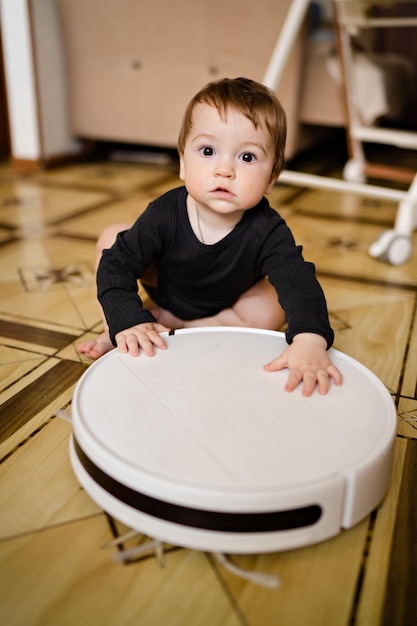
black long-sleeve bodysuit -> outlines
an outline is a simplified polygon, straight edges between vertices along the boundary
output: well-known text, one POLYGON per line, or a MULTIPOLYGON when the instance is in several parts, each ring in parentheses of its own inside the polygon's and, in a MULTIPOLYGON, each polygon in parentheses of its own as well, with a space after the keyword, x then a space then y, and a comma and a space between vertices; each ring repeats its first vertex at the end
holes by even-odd
POLYGON ((189 222, 186 205, 187 192, 184 186, 170 191, 151 203, 130 229, 120 234, 111 249, 104 250, 97 274, 98 297, 108 322, 112 343, 118 332, 143 322, 156 321, 151 312, 143 308, 138 292, 137 282, 151 263, 157 267, 158 285, 150 294, 156 303, 181 319, 188 320, 211 316, 232 305, 246 290, 263 277, 267 277, 276 290, 287 321, 286 339, 289 344, 295 335, 301 332, 317 333, 326 339, 328 348, 332 345, 334 335, 329 323, 325 296, 315 276, 314 265, 303 260, 300 246, 296 246, 291 232, 281 217, 270 206, 264 197, 256 207, 246 211, 234 230, 214 245, 205 245, 197 239, 189 222))

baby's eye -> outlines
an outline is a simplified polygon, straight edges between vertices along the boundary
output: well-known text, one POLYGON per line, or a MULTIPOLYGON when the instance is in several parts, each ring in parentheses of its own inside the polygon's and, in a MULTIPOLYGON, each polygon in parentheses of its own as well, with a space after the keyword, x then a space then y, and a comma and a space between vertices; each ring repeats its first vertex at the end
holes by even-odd
POLYGON ((245 152, 241 154, 239 158, 244 162, 247 163, 251 163, 256 161, 257 160, 255 155, 253 153, 247 152, 245 152))
POLYGON ((199 150, 203 157, 204 156, 208 156, 206 157, 213 156, 214 152, 214 149, 210 146, 202 146, 199 150))

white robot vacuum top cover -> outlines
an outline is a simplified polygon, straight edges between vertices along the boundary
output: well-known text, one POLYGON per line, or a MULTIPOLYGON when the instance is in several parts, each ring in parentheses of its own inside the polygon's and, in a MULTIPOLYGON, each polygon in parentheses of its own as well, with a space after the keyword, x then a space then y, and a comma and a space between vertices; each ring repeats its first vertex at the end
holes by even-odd
POLYGON ((289 371, 265 372, 262 367, 286 348, 284 333, 241 328, 209 328, 177 331, 164 337, 169 349, 157 351, 155 357, 123 355, 116 349, 92 365, 78 382, 73 399, 73 436, 71 457, 75 473, 90 495, 112 514, 133 527, 168 542, 198 548, 242 553, 285 549, 319 541, 357 523, 379 504, 388 487, 396 429, 396 411, 389 393, 373 373, 353 359, 332 348, 331 357, 344 376, 343 386, 332 385, 328 395, 302 396, 302 386, 290 393, 283 391, 289 371), (184 521, 183 511, 195 514, 200 521, 184 521), (133 494, 142 500, 135 504, 133 494))

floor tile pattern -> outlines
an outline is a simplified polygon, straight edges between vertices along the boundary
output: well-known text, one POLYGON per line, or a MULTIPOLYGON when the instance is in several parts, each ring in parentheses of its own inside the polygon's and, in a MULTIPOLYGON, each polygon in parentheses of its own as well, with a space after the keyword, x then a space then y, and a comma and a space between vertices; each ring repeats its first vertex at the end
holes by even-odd
MULTIPOLYGON (((239 567, 278 575, 283 583, 274 591, 241 579, 222 567, 212 555, 167 545, 162 560, 151 551, 124 563, 113 560, 119 549, 101 547, 128 530, 100 509, 81 488, 72 471, 67 452, 71 423, 55 415, 58 410, 70 416, 73 388, 90 363, 76 353, 77 342, 100 333, 101 323, 95 296, 94 268, 95 242, 102 229, 113 222, 132 222, 154 197, 179 184, 176 162, 160 165, 97 161, 50 170, 28 176, 19 175, 6 164, 0 165, 0 618, 5 626, 141 625, 218 626, 408 626, 417 622, 417 597, 413 586, 417 576, 415 477, 417 470, 417 233, 413 233, 413 257, 403 266, 395 267, 371 258, 366 250, 379 233, 393 224, 396 205, 350 195, 276 185, 269 201, 286 218, 307 258, 314 262, 328 301, 336 347, 364 364, 379 377, 392 395, 398 410, 398 430, 391 487, 381 506, 358 525, 321 544, 275 554, 235 555, 232 560, 239 567)), ((149 540, 140 536, 124 541, 121 547, 132 548, 149 540)))

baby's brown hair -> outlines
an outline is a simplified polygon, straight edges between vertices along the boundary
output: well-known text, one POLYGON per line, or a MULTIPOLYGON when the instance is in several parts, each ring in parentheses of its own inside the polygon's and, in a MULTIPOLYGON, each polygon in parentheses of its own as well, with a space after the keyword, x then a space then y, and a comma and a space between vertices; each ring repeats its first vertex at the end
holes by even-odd
POLYGON ((284 169, 285 161, 284 155, 287 129, 286 116, 283 108, 273 91, 258 82, 245 78, 237 78, 233 79, 226 78, 209 83, 192 98, 185 111, 177 145, 180 156, 184 153, 185 144, 192 126, 192 114, 196 103, 204 103, 215 107, 223 120, 226 116, 228 109, 231 108, 246 116, 253 124, 255 128, 264 125, 272 137, 275 148, 275 159, 273 169, 273 173, 277 175, 284 169))

